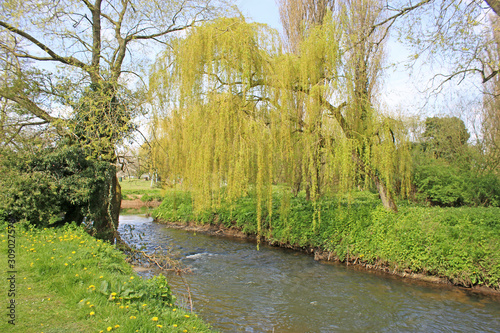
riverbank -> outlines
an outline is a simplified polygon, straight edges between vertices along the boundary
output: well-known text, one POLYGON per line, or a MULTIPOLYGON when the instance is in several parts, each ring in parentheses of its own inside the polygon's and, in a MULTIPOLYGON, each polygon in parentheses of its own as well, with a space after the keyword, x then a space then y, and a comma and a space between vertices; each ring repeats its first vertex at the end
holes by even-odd
POLYGON ((130 179, 128 180, 124 180, 120 182, 122 193, 121 210, 121 214, 134 215, 134 214, 141 215, 145 214, 147 215, 151 213, 154 208, 158 207, 161 203, 162 198, 161 189, 157 187, 152 188, 150 182, 139 179, 130 179))
MULTIPOLYGON (((166 330, 170 332, 210 332, 210 328, 194 314, 186 312, 176 307, 175 300, 164 277, 160 276, 145 280, 138 276, 126 261, 124 254, 111 245, 91 237, 81 228, 67 226, 63 228, 38 230, 16 225, 13 272, 14 278, 10 283, 11 293, 2 295, 2 304, 10 304, 11 300, 16 301, 12 311, 4 307, 4 315, 0 325, 0 332, 125 332, 157 332, 166 330), (15 325, 8 324, 7 311, 14 314, 15 325)), ((7 247, 9 237, 4 225, 0 234, 3 246, 7 247)), ((0 260, 7 266, 7 251, 1 251, 0 260)))
MULTIPOLYGON (((267 210, 263 212, 262 241, 272 245, 296 249, 310 253, 318 260, 328 260, 386 272, 394 275, 437 283, 445 283, 467 288, 483 293, 500 293, 500 208, 436 208, 401 205, 398 215, 383 209, 375 195, 367 193, 358 193, 350 198, 332 198, 319 201, 321 216, 313 225, 314 211, 311 203, 302 198, 289 198, 288 209, 283 209, 283 200, 276 195, 270 219, 267 210)), ((251 196, 239 199, 231 204, 224 203, 217 210, 193 213, 189 193, 179 192, 168 194, 163 203, 153 214, 155 218, 179 228, 183 225, 201 232, 205 230, 213 234, 228 234, 233 237, 256 237, 257 230, 256 215, 256 200, 251 196)))

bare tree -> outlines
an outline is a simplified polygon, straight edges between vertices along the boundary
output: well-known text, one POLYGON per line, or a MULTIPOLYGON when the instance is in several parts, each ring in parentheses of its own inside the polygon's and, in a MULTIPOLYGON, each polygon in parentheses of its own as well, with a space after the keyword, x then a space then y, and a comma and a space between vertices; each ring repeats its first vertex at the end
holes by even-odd
POLYGON ((328 10, 333 11, 335 0, 275 0, 279 8, 280 19, 284 30, 285 40, 285 44, 289 52, 296 53, 299 51, 299 46, 301 42, 306 36, 308 31, 312 26, 322 24, 325 16, 328 10))

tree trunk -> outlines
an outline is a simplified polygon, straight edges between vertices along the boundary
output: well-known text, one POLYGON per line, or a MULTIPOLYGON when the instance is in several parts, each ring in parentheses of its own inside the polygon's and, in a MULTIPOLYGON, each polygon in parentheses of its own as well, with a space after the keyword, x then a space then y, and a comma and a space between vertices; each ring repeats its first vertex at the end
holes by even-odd
POLYGON ((121 187, 115 172, 115 174, 113 178, 112 179, 113 195, 109 204, 110 208, 109 209, 111 212, 111 217, 113 224, 115 228, 115 238, 119 239, 119 236, 117 232, 119 221, 119 217, 122 197, 121 196, 121 187))
POLYGON ((353 151, 352 156, 353 160, 357 165, 359 170, 365 170, 366 177, 370 177, 375 184, 381 200, 385 208, 397 213, 398 211, 397 205, 393 196, 384 182, 370 167, 365 165, 365 164, 360 157, 358 152, 353 151))
POLYGON ((121 240, 117 230, 118 229, 120 208, 121 204, 121 187, 116 175, 116 170, 113 166, 112 171, 109 175, 109 184, 106 192, 102 193, 102 197, 101 199, 103 203, 101 206, 100 212, 94 223, 94 227, 96 231, 96 237, 114 243, 121 240))
POLYGON ((385 184, 377 177, 375 176, 373 180, 374 180, 380 197, 384 207, 394 212, 398 212, 398 209, 394 199, 392 195, 385 184))
POLYGON ((497 16, 500 15, 500 1, 498 0, 485 0, 485 1, 489 6, 495 13, 497 16))

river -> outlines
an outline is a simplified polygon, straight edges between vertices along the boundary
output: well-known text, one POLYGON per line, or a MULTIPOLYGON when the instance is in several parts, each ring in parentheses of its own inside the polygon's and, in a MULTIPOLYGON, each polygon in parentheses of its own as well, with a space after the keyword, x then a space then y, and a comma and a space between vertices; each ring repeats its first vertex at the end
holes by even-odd
MULTIPOLYGON (((125 215, 120 217, 120 232, 124 240, 147 251, 151 251, 159 245, 167 249, 186 266, 191 267, 193 273, 186 276, 193 298, 194 310, 217 330, 224 332, 500 332, 500 297, 480 295, 459 288, 401 279, 384 274, 365 271, 339 264, 317 262, 310 256, 290 250, 264 246, 258 251, 254 243, 243 240, 211 236, 183 230, 172 229, 142 216, 125 215)), ((169 280, 175 294, 182 295, 186 291, 181 279, 171 276, 169 280)))

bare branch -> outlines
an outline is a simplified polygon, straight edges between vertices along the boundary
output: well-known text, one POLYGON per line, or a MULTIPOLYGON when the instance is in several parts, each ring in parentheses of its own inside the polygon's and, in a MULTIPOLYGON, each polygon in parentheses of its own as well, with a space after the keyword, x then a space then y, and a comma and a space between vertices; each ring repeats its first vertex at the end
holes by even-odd
POLYGON ((52 50, 47 46, 29 34, 8 24, 7 22, 0 21, 0 26, 1 26, 14 33, 25 38, 34 44, 49 55, 53 61, 61 62, 61 63, 69 65, 78 67, 86 71, 88 70, 88 66, 79 60, 73 57, 63 57, 59 55, 52 50))

